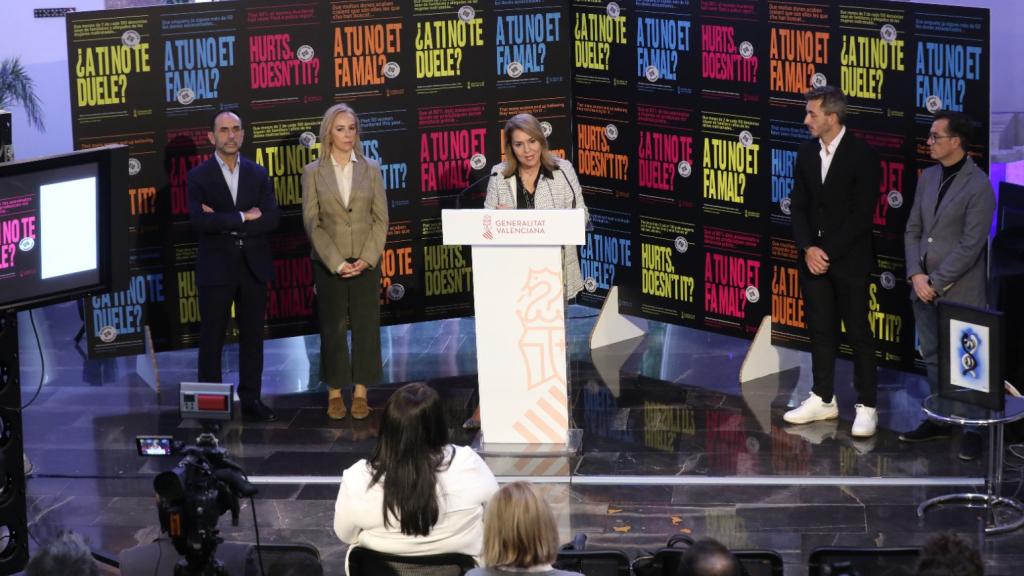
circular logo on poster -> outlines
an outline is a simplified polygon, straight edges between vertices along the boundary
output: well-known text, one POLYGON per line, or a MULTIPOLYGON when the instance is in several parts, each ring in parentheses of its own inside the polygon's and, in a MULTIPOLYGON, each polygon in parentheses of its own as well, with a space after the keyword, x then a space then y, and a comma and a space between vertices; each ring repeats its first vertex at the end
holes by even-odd
POLYGON ((401 69, 400 65, 394 61, 388 61, 382 68, 382 73, 386 78, 391 79, 395 79, 400 75, 401 69))
POLYGON ((745 147, 750 147, 753 143, 754 139, 752 133, 744 129, 739 135, 739 142, 745 147))
POLYGON ((935 95, 929 95, 926 100, 926 108, 929 113, 935 113, 942 109, 943 105, 941 98, 935 95))
POLYGON ((311 131, 305 131, 299 135, 298 141, 303 147, 310 148, 315 145, 317 141, 317 137, 315 133, 311 131))
POLYGON ((621 9, 617 2, 609 2, 606 6, 606 13, 610 18, 615 19, 619 17, 621 13, 621 9))
POLYGON ((315 49, 309 45, 301 45, 296 51, 296 57, 299 61, 306 62, 312 60, 315 55, 315 49))
POLYGON ((35 240, 31 237, 27 236, 18 241, 18 246, 21 251, 26 252, 31 251, 35 245, 35 240))
POLYGON ((677 171, 680 176, 684 178, 688 178, 692 173, 692 166, 688 161, 682 160, 677 165, 677 171))
POLYGON ((393 301, 397 301, 402 299, 406 292, 404 285, 398 283, 394 283, 388 287, 387 294, 389 299, 393 301))
POLYGON ((677 252, 682 253, 687 252, 689 246, 688 242, 686 238, 682 236, 677 236, 674 240, 674 247, 677 252))
POLYGON ((748 59, 754 55, 754 48, 751 42, 747 41, 742 41, 739 46, 739 53, 743 58, 748 59))
POLYGON ((816 72, 812 77, 811 81, 812 87, 817 88, 821 88, 827 85, 827 77, 822 72, 816 72))
POLYGON ((751 303, 755 303, 759 301, 760 297, 759 291, 754 285, 750 285, 746 288, 745 293, 747 301, 751 303))
POLYGON ((462 21, 467 22, 472 21, 475 17, 475 11, 473 7, 468 5, 463 5, 458 11, 458 16, 462 21))
POLYGON ((141 170, 141 163, 136 157, 131 157, 128 161, 128 172, 130 176, 134 176, 138 174, 141 170))
POLYGON ((524 68, 522 64, 516 61, 508 63, 506 70, 508 76, 514 79, 519 77, 523 74, 524 68))
POLYGON ((891 271, 885 271, 880 274, 880 284, 884 289, 888 290, 892 290, 896 285, 896 277, 891 271))
POLYGON ((117 329, 110 325, 102 327, 99 331, 98 336, 101 341, 105 343, 109 343, 114 341, 117 337, 118 333, 117 329))
POLYGON ((191 88, 185 87, 179 90, 177 94, 176 99, 178 103, 184 106, 190 105, 195 99, 195 92, 191 88))
POLYGON ((541 130, 545 138, 550 137, 551 133, 553 132, 553 128, 550 122, 546 121, 541 121, 540 124, 541 130))
POLYGON ((658 68, 653 65, 649 65, 645 71, 645 78, 650 82, 657 82, 660 78, 660 72, 658 68))
POLYGON ((487 162, 486 156, 480 153, 475 153, 470 159, 470 163, 471 167, 475 170, 479 170, 485 167, 487 162))
POLYGON ((617 139, 619 135, 619 131, 617 127, 613 124, 607 124, 604 131, 605 136, 608 141, 613 141, 617 139))
POLYGON ((788 216, 791 215, 791 200, 789 196, 780 199, 779 204, 780 210, 783 214, 788 216))
POLYGON ((587 292, 592 293, 597 290, 597 280, 593 277, 587 277, 584 281, 584 288, 587 292))
POLYGON ((887 196, 887 201, 890 207, 896 209, 900 208, 903 204, 903 197, 900 191, 895 190, 891 190, 887 196))
POLYGON ((891 24, 884 24, 880 29, 880 35, 883 40, 887 42, 892 42, 896 39, 897 35, 897 31, 895 27, 891 24))
POLYGON ((122 34, 121 39, 123 45, 132 48, 137 47, 141 42, 141 35, 135 30, 127 30, 122 34))

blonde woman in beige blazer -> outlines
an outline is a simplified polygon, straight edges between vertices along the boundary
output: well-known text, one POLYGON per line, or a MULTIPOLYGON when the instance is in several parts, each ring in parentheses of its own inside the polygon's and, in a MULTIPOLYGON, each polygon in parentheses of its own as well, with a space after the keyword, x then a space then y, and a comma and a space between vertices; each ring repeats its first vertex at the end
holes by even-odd
POLYGON ((385 244, 388 226, 386 195, 378 163, 362 155, 359 143, 359 121, 354 111, 347 104, 336 104, 326 111, 320 129, 321 157, 304 167, 302 179, 304 227, 312 245, 312 258, 321 330, 323 379, 329 387, 327 415, 333 419, 343 419, 347 412, 341 388, 354 384, 351 407, 352 418, 361 419, 368 417, 367 385, 376 384, 381 379, 380 332, 380 274, 379 265, 385 244), (346 340, 347 323, 351 325, 353 335, 351 361, 346 340))

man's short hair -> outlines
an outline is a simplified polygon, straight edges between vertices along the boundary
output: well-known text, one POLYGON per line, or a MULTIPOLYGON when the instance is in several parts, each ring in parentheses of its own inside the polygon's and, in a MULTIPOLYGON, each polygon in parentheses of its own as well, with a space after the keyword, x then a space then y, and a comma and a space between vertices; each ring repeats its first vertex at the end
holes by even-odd
POLYGON ((677 576, 740 576, 741 572, 739 563, 727 548, 715 539, 707 538, 695 542, 682 556, 677 571, 677 576))
POLYGON ((816 87, 805 93, 805 97, 806 101, 821 100, 821 110, 826 114, 836 114, 841 125, 845 124, 847 112, 847 100, 846 96, 840 88, 829 85, 816 87))
POLYGON ((210 132, 216 132, 216 122, 219 117, 225 113, 229 113, 234 115, 239 118, 240 124, 242 120, 240 114, 235 110, 218 110, 213 113, 210 117, 209 122, 210 132))
POLYGON ((951 532, 934 535, 928 539, 921 550, 916 572, 917 576, 984 576, 984 565, 979 551, 971 542, 951 532))
POLYGON ((55 539, 42 548, 32 557, 25 570, 25 576, 58 576, 62 575, 99 576, 99 570, 92 556, 92 552, 79 534, 67 531, 62 533, 55 539))
POLYGON ((949 110, 940 110, 934 114, 933 119, 938 120, 943 119, 947 120, 947 131, 950 136, 954 136, 960 138, 961 142, 961 147, 966 151, 969 145, 973 132, 973 125, 970 117, 963 113, 949 110))

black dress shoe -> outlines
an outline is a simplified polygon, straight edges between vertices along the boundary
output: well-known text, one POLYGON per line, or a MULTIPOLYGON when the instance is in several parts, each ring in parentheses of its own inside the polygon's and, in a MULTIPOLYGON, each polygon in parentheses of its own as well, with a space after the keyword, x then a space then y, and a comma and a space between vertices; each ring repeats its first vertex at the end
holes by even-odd
POLYGON ((899 440, 912 443, 930 441, 951 437, 951 426, 947 425, 938 424, 930 420, 924 420, 916 429, 899 434, 899 440))
POLYGON ((983 446, 985 438, 981 433, 972 430, 968 430, 964 432, 961 442, 960 450, 958 456, 962 461, 973 461, 979 459, 983 452, 983 446))
POLYGON ((266 422, 272 422, 279 419, 272 409, 259 400, 252 402, 243 403, 241 407, 243 416, 250 419, 266 422))

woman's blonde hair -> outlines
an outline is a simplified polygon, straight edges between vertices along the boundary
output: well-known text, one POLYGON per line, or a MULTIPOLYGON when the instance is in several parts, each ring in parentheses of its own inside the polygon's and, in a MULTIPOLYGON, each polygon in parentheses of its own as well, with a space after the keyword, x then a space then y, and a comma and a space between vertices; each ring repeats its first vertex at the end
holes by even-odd
POLYGON ((506 166, 502 173, 503 177, 508 178, 515 174, 518 169, 518 162, 512 146, 512 138, 514 131, 521 130, 541 145, 541 165, 550 171, 557 170, 557 158, 550 152, 546 136, 543 132, 540 122, 531 114, 523 113, 511 117, 506 123, 504 130, 505 158, 506 166))
POLYGON ((343 103, 332 105, 325 113, 320 126, 319 139, 321 147, 320 155, 325 156, 331 154, 332 138, 332 130, 335 119, 337 115, 345 113, 349 114, 353 117, 356 127, 356 133, 354 139, 354 145, 353 149, 357 155, 362 156, 362 150, 360 142, 359 118, 355 111, 347 104, 343 103))
POLYGON ((483 560, 485 566, 501 566, 524 568, 554 563, 559 547, 558 532, 554 517, 546 502, 536 492, 528 482, 514 482, 503 487, 493 496, 485 512, 483 560))

